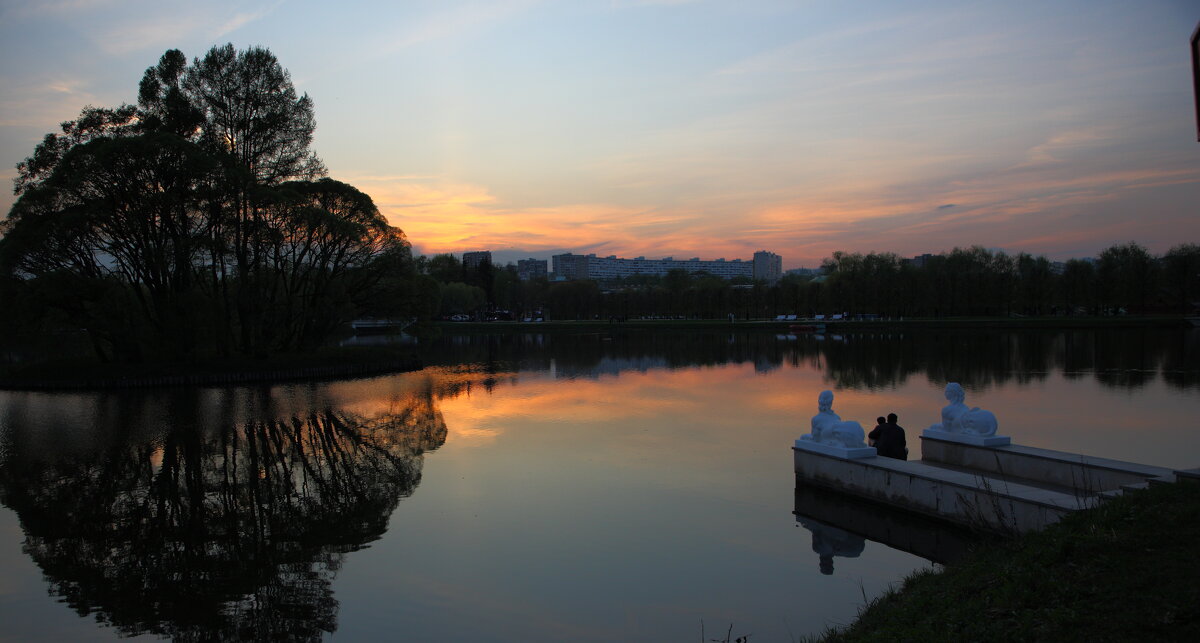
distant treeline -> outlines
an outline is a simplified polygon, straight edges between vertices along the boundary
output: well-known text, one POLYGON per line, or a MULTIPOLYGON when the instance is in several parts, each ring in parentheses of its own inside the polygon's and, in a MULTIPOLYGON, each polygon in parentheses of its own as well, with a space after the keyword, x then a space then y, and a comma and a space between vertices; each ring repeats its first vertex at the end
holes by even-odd
POLYGON ((824 261, 820 275, 786 275, 775 285, 744 279, 727 280, 705 273, 689 274, 679 269, 661 277, 645 275, 609 282, 582 280, 566 282, 519 281, 515 266, 466 268, 449 254, 417 259, 418 271, 440 282, 440 314, 482 317, 492 310, 510 311, 515 318, 542 313, 548 318, 561 320, 651 317, 719 319, 732 315, 737 319, 760 319, 788 315, 807 317, 820 314, 876 315, 882 318, 921 317, 1092 315, 1163 313, 1195 314, 1200 298, 1200 244, 1181 244, 1159 257, 1134 242, 1107 247, 1095 260, 1072 259, 1058 269, 1045 256, 1012 255, 975 246, 928 257, 921 265, 892 253, 836 253, 824 261))

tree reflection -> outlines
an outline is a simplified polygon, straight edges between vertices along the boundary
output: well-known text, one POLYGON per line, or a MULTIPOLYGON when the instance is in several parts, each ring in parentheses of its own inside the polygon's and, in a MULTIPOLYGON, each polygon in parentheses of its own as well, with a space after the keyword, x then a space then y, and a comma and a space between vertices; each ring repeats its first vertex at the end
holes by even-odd
POLYGON ((1040 381, 1056 370, 1068 378, 1091 377, 1105 386, 1135 389, 1153 382, 1160 374, 1171 387, 1200 388, 1200 331, 1157 329, 1054 330, 928 329, 789 335, 772 332, 679 330, 664 333, 616 328, 602 332, 574 333, 450 335, 422 347, 426 364, 473 364, 490 373, 555 370, 557 377, 588 378, 624 372, 750 362, 758 372, 768 372, 781 366, 807 364, 822 371, 827 381, 839 387, 870 391, 894 387, 917 375, 939 384, 954 380, 972 388, 1040 381))
POLYGON ((424 453, 443 445, 448 431, 429 389, 409 396, 382 415, 367 417, 333 409, 298 416, 245 422, 213 432, 181 427, 154 439, 115 439, 104 448, 75 453, 48 453, 32 444, 38 439, 9 424, 0 461, 0 499, 18 514, 26 535, 25 550, 42 569, 53 593, 82 615, 91 614, 126 635, 151 633, 181 640, 315 640, 336 628, 337 603, 330 587, 345 555, 382 536, 398 502, 412 493, 420 481, 424 453))

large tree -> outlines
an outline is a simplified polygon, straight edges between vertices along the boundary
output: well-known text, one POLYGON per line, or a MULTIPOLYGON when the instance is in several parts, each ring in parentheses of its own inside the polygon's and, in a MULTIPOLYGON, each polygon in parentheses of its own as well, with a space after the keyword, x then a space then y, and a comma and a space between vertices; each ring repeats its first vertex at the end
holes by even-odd
POLYGON ((86 107, 78 119, 62 124, 61 133, 49 134, 19 167, 14 189, 19 198, 4 223, 0 249, 0 269, 7 276, 48 287, 53 302, 91 333, 101 356, 137 361, 148 355, 187 360, 205 352, 258 354, 318 346, 337 326, 362 311, 384 274, 412 261, 402 232, 388 225, 368 196, 348 185, 322 177, 325 168, 310 147, 315 126, 312 100, 296 93, 288 73, 268 50, 259 47, 239 51, 225 44, 190 62, 177 50, 170 50, 142 76, 137 104, 110 109, 86 107))

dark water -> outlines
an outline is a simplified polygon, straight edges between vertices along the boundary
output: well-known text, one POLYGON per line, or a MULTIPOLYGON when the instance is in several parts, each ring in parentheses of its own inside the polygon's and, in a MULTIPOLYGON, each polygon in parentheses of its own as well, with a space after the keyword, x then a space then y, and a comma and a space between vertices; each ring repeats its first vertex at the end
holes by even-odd
POLYGON ((851 620, 861 603, 912 571, 960 554, 970 537, 930 522, 795 485, 789 446, 806 428, 820 390, 835 390, 835 411, 865 424, 889 410, 898 413, 911 441, 938 416, 946 381, 964 383, 970 405, 991 409, 1016 443, 1175 467, 1200 467, 1200 334, 1195 331, 1104 331, 1100 332, 959 333, 953 332, 798 337, 761 333, 610 333, 446 337, 421 346, 426 370, 371 379, 273 386, 79 394, 0 393, 0 640, 104 640, 134 636, 202 640, 695 640, 752 634, 752 640, 785 640, 851 620))

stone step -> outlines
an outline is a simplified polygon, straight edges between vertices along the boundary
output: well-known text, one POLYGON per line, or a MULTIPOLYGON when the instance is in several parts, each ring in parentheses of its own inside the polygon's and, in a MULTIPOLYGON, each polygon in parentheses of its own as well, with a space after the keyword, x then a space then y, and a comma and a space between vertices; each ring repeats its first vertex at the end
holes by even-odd
POLYGON ((1125 491, 1129 491, 1144 490, 1149 488, 1150 484, 1149 482, 1144 482, 1140 483, 1134 483, 1122 484, 1120 488, 1125 491))
MULTIPOLYGON (((1014 483, 1048 490, 1070 495, 1077 495, 1074 489, 1065 486, 1047 483, 1040 480, 1003 475, 988 471, 981 472, 978 470, 937 461, 920 460, 920 462, 936 468, 968 474, 987 479, 991 483, 997 484, 1014 483)), ((1095 494, 1082 494, 1086 496, 1095 494)))

